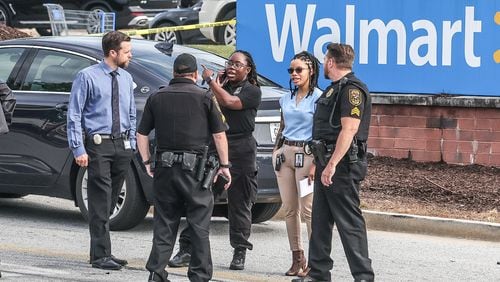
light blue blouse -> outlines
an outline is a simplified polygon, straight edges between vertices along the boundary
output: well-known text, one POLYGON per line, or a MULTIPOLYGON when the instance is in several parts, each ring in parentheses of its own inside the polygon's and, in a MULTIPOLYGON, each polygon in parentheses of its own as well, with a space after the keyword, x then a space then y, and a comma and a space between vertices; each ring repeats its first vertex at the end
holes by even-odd
POLYGON ((281 107, 285 126, 282 133, 287 140, 296 141, 310 141, 312 137, 313 115, 316 109, 316 102, 322 94, 322 90, 315 88, 314 92, 308 97, 304 97, 297 106, 295 95, 292 99, 290 92, 280 98, 279 102, 281 107))

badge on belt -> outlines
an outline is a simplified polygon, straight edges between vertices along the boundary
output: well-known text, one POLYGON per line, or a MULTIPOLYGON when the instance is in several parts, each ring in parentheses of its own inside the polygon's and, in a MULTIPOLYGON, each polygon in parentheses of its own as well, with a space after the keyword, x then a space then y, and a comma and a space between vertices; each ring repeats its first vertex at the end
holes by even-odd
POLYGON ((102 143, 102 138, 100 134, 97 134, 93 135, 93 140, 94 144, 99 145, 102 143))
POLYGON ((123 139, 124 145, 124 147, 126 150, 131 149, 131 143, 129 139, 123 139))

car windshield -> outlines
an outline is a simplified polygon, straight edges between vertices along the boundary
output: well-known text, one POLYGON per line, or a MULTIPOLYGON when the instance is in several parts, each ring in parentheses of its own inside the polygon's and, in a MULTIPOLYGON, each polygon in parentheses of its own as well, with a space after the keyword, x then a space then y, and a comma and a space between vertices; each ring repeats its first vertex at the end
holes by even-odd
MULTIPOLYGON (((202 70, 201 65, 205 65, 208 68, 217 71, 224 68, 225 59, 219 56, 200 50, 182 46, 176 45, 175 44, 171 50, 168 50, 172 47, 167 44, 153 44, 149 41, 138 40, 133 43, 141 46, 138 48, 134 48, 132 61, 142 66, 153 74, 157 76, 168 80, 172 79, 172 69, 175 58, 180 54, 185 52, 193 55, 197 58, 198 66, 198 70, 202 70)), ((279 87, 279 85, 268 79, 259 75, 258 79, 260 86, 279 87)))

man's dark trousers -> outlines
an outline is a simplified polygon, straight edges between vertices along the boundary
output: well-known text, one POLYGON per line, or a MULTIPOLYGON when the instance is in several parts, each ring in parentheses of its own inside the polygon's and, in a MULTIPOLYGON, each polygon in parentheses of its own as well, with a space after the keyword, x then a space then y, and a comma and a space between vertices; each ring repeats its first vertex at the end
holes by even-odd
MULTIPOLYGON (((234 139, 228 136, 229 159, 232 164, 230 171, 232 178, 231 188, 227 190, 228 198, 228 211, 230 243, 233 248, 243 248, 252 250, 253 246, 248 240, 251 234, 252 215, 251 210, 256 199, 257 191, 256 166, 255 160, 256 150, 256 142, 253 136, 234 139)), ((190 225, 188 225, 182 230, 179 241, 180 248, 189 250, 189 246, 191 241, 190 225)))
POLYGON ((165 167, 156 168, 154 178, 154 232, 153 247, 146 266, 148 270, 159 274, 163 272, 171 256, 175 242, 182 213, 186 209, 186 219, 190 227, 191 259, 188 272, 189 281, 209 281, 213 273, 209 237, 209 228, 214 202, 212 192, 201 187, 201 182, 196 180, 195 172, 190 172, 182 169, 180 164, 174 164, 171 168, 165 167))
POLYGON ((109 230, 109 218, 112 213, 117 201, 118 195, 121 190, 126 174, 130 166, 131 159, 133 153, 131 149, 125 149, 123 139, 103 139, 101 145, 94 144, 92 140, 88 141, 86 147, 89 158, 88 175, 88 210, 91 241, 90 260, 93 261, 100 258, 111 256, 111 244, 109 230))
POLYGON ((325 281, 331 281, 330 271, 333 266, 333 261, 330 256, 331 250, 333 225, 336 224, 351 272, 355 280, 373 281, 374 275, 368 253, 367 236, 365 222, 359 207, 360 202, 358 193, 359 189, 360 175, 364 173, 366 167, 360 167, 362 163, 350 164, 345 158, 337 165, 332 185, 328 187, 323 186, 321 182, 321 174, 324 168, 318 165, 316 170, 313 201, 312 218, 312 232, 309 244, 309 265, 311 269, 309 275, 316 280, 325 281))

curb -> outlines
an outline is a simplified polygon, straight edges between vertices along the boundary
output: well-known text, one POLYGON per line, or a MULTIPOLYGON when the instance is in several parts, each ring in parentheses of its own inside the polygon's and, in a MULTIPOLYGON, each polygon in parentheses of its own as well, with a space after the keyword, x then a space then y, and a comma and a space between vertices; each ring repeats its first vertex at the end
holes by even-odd
MULTIPOLYGON (((366 223, 368 229, 381 231, 410 233, 437 236, 489 241, 500 242, 500 224, 496 223, 445 218, 394 213, 383 212, 367 210, 362 210, 366 223)), ((272 220, 284 220, 284 210, 280 208, 280 211, 274 216, 272 220)))
POLYGON ((405 214, 381 212, 367 210, 363 210, 368 229, 374 230, 402 232, 440 236, 490 241, 500 242, 500 224, 476 221, 424 216, 405 214))

